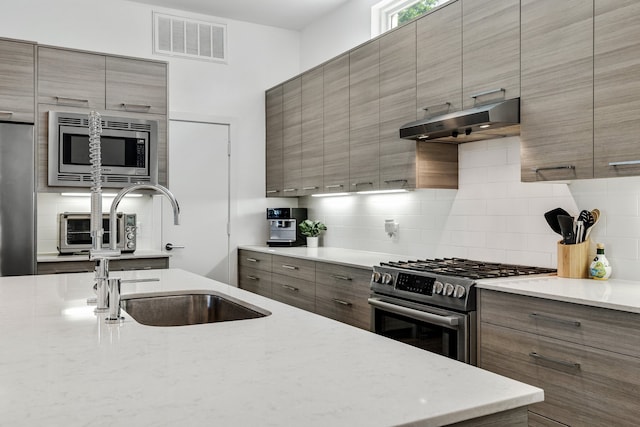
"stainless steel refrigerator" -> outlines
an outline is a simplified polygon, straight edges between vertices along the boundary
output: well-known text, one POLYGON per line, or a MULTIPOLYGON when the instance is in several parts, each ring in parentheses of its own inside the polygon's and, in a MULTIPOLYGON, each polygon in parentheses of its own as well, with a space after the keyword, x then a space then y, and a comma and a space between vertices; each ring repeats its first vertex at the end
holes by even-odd
POLYGON ((36 224, 35 159, 34 126, 30 124, 0 122, 0 276, 9 276, 35 274, 36 268, 36 224))

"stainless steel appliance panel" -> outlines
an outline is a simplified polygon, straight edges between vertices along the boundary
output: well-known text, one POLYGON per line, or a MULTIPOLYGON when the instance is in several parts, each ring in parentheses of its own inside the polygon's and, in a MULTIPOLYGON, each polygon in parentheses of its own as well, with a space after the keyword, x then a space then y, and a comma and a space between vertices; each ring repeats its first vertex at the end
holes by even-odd
POLYGON ((10 123, 0 123, 0 276, 7 276, 35 274, 36 268, 36 232, 35 213, 36 209, 35 194, 35 163, 34 128, 32 124, 10 123))

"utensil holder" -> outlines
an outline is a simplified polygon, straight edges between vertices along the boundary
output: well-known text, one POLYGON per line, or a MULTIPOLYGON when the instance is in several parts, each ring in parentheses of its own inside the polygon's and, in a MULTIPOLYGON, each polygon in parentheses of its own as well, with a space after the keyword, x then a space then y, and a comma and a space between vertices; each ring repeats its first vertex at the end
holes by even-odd
POLYGON ((590 259, 589 255, 590 243, 590 239, 583 242, 578 244, 563 244, 561 240, 557 244, 557 261, 558 265, 557 270, 557 276, 567 278, 589 278, 589 264, 590 259))

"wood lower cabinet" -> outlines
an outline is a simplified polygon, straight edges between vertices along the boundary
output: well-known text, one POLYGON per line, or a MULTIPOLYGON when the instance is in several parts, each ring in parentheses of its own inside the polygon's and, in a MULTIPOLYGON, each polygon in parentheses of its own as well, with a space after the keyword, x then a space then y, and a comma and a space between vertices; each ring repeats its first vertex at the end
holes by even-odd
POLYGON ((530 406, 532 425, 560 425, 583 426, 604 425, 635 426, 640 418, 640 407, 636 404, 640 390, 640 332, 637 328, 640 315, 488 290, 479 290, 479 350, 478 365, 483 368, 544 389, 546 401, 530 406))
POLYGON ((240 288, 271 298, 290 305, 364 329, 369 331, 371 311, 368 304, 371 270, 367 268, 356 268, 328 262, 314 261, 293 257, 267 254, 262 252, 240 249, 238 253, 238 282, 240 288))
POLYGON ((35 46, 31 43, 6 40, 0 40, 0 121, 34 122, 35 114, 35 46))
MULTIPOLYGON (((109 271, 145 270, 152 269, 165 269, 169 268, 169 257, 158 257, 156 258, 141 258, 121 259, 109 261, 109 271)), ((83 272, 94 272, 95 268, 95 262, 91 261, 63 261, 41 262, 37 262, 37 274, 57 274, 83 272)))

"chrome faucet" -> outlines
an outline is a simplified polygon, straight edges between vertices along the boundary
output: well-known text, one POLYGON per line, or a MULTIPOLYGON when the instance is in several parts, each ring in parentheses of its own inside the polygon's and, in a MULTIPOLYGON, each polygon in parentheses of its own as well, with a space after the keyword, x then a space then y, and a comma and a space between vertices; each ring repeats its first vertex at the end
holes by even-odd
MULTIPOLYGON (((109 249, 98 248, 90 251, 90 260, 97 262, 96 270, 96 278, 97 306, 96 311, 105 311, 109 310, 111 314, 107 318, 107 322, 114 323, 120 320, 119 314, 120 296, 120 279, 109 279, 109 259, 119 259, 122 253, 117 247, 117 239, 114 232, 110 241, 109 249), (112 311, 108 308, 116 302, 118 307, 112 307, 112 311)), ((135 184, 128 187, 123 188, 115 197, 111 205, 109 216, 110 230, 117 230, 117 218, 116 211, 119 204, 126 194, 139 190, 150 190, 163 195, 167 197, 172 205, 174 217, 174 224, 179 225, 179 216, 180 210, 179 205, 174 195, 166 188, 157 184, 135 184)), ((131 281, 150 281, 146 279, 131 281)))

